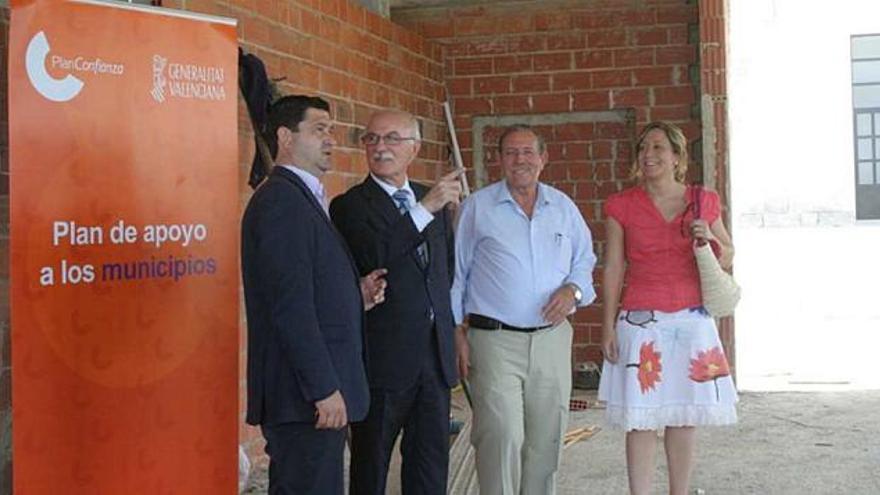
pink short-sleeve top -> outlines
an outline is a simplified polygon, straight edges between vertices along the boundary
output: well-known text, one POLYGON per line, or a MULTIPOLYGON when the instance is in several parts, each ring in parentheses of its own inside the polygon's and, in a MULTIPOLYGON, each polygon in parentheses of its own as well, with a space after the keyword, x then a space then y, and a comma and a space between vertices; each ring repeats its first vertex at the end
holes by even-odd
POLYGON ((689 227, 695 216, 695 198, 700 197, 699 216, 711 225, 720 216, 720 202, 717 193, 703 189, 701 194, 696 194, 695 186, 688 186, 685 195, 688 205, 686 209, 670 221, 666 221, 645 190, 639 185, 610 196, 605 203, 605 213, 621 225, 624 232, 624 253, 627 264, 624 280, 625 284, 620 305, 623 310, 655 310, 670 312, 702 305, 699 277, 694 257, 689 227))

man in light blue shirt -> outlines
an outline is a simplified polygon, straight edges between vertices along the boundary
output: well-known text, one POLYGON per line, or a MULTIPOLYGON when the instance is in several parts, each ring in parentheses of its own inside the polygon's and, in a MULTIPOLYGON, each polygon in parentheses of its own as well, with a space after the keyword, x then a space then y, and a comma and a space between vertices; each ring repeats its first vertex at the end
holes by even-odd
POLYGON ((556 490, 556 476, 568 414, 571 385, 571 356, 572 328, 566 317, 596 299, 591 277, 595 262, 590 232, 576 205, 562 192, 538 181, 548 157, 544 140, 526 125, 508 127, 498 142, 504 179, 474 193, 463 203, 456 235, 456 267, 452 295, 460 376, 469 377, 473 394, 474 422, 472 439, 475 449, 481 494, 518 494, 553 495, 556 490))

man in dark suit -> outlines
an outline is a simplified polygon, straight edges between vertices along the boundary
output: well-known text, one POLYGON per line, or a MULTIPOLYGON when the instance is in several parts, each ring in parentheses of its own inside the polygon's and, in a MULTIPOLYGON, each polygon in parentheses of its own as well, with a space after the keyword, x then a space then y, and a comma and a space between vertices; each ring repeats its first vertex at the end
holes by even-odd
POLYGON ((361 279, 345 243, 328 218, 320 177, 330 168, 331 153, 335 143, 328 103, 318 97, 286 96, 270 107, 267 141, 278 165, 250 199, 242 222, 242 267, 248 327, 247 423, 261 426, 270 460, 269 493, 332 495, 343 494, 343 454, 347 423, 361 420, 368 410, 369 392, 365 374, 363 322, 364 312, 385 297, 381 269, 361 279))
POLYGON ((421 139, 417 120, 407 112, 383 111, 372 115, 362 140, 365 145, 370 174, 364 181, 333 201, 330 210, 332 219, 347 241, 362 275, 380 267, 388 268, 386 302, 367 316, 367 358, 371 398, 370 408, 365 422, 352 424, 351 495, 384 495, 389 461, 398 435, 402 428, 402 490, 405 495, 445 495, 448 465, 450 388, 457 383, 450 290, 454 270, 452 232, 452 215, 444 206, 459 202, 461 188, 455 172, 444 177, 431 189, 407 179, 407 169, 418 153, 421 139))

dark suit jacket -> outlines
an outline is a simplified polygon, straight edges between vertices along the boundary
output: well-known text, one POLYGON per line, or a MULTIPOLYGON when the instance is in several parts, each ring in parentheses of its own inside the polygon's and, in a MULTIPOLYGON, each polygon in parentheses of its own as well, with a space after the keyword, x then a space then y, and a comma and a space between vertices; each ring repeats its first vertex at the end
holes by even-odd
POLYGON ((314 403, 338 389, 344 397, 349 421, 360 421, 368 410, 369 395, 364 363, 363 305, 356 268, 344 241, 305 184, 293 172, 277 166, 267 180, 252 196, 245 212, 242 225, 242 266, 248 328, 248 349, 247 378, 248 400, 246 421, 250 424, 273 424, 316 421, 314 403))
MULTIPOLYGON (((451 387, 458 382, 454 345, 454 325, 450 302, 450 288, 454 272, 454 257, 452 217, 445 209, 435 215, 435 219, 419 234, 409 214, 401 215, 394 201, 369 175, 364 181, 333 201, 330 208, 331 217, 348 243, 361 274, 365 274, 377 268, 388 268, 385 302, 372 309, 367 315, 368 378, 372 387, 400 390, 414 383, 425 360, 431 357, 428 353, 436 348, 446 384, 451 387), (417 246, 427 240, 430 260, 425 271, 418 262, 417 246)), ((411 181, 410 184, 418 200, 423 197, 429 188, 411 181)))

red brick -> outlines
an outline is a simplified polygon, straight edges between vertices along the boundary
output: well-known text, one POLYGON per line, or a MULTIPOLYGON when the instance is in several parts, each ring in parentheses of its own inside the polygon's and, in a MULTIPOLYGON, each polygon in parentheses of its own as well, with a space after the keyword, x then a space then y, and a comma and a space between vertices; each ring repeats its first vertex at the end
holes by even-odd
POLYGON ((263 46, 270 46, 270 25, 257 17, 243 17, 238 20, 241 22, 240 33, 242 40, 254 45, 263 46))
POLYGON ((591 76, 590 73, 584 72, 569 72, 567 73, 558 73, 553 75, 553 90, 558 91, 576 89, 588 89, 592 88, 591 76))
POLYGON ((694 46, 666 46, 657 48, 656 61, 657 65, 688 64, 692 64, 696 63, 696 51, 694 46))
POLYGON ((599 88, 629 87, 632 86, 632 79, 630 71, 626 70, 609 70, 607 71, 597 71, 592 74, 593 80, 593 88, 599 88))
POLYGON ((572 123, 557 125, 554 130, 556 139, 558 141, 586 141, 595 136, 595 124, 590 122, 586 123, 572 123))
POLYGON ((492 17, 484 16, 486 17, 467 17, 455 19, 454 26, 455 36, 459 37, 475 35, 487 35, 496 34, 495 25, 498 21, 492 17))
POLYGON ((500 96, 493 99, 495 113, 505 114, 520 113, 526 113, 531 110, 528 96, 500 96))
POLYGON ((661 120, 677 122, 685 121, 691 118, 691 107, 688 105, 677 105, 675 106, 662 106, 664 107, 655 106, 650 108, 651 120, 661 120))
POLYGON ((520 93, 529 92, 541 92, 550 90, 550 75, 524 75, 522 76, 517 76, 513 78, 513 86, 514 92, 520 93))
POLYGON ((573 19, 572 23, 574 28, 589 29, 605 29, 619 27, 623 27, 623 22, 621 17, 618 13, 595 11, 589 11, 585 12, 577 12, 573 14, 573 19))
POLYGON ((475 114, 486 114, 491 113, 492 107, 489 99, 485 98, 458 98, 454 100, 454 112, 456 115, 475 114))
POLYGON ((474 78, 473 82, 474 94, 487 94, 510 93, 511 89, 511 81, 510 77, 502 76, 493 76, 491 77, 480 77, 474 78))
POLYGON ((572 25, 572 16, 567 13, 540 13, 535 16, 535 29, 538 31, 558 31, 570 29, 572 25))
POLYGON ((650 97, 649 90, 645 89, 634 89, 630 90, 611 90, 611 96, 613 103, 613 107, 645 106, 650 104, 650 97))
POLYGON ((692 104, 696 101, 695 88, 688 86, 678 86, 676 87, 663 87, 654 89, 654 103, 657 105, 684 104, 688 105, 692 104))
POLYGON ((306 10, 302 10, 300 13, 301 23, 301 27, 304 32, 317 36, 320 36, 320 31, 321 19, 319 15, 313 12, 306 10))
MULTIPOLYGON (((506 52, 513 53, 540 52, 546 50, 546 36, 527 35, 525 36, 508 37, 506 44, 506 52)), ((497 41, 503 44, 502 40, 497 41)))
POLYGON ((697 21, 697 5, 692 6, 680 7, 663 7, 657 10, 657 24, 694 23, 697 21))
POLYGON ((275 76, 284 76, 289 80, 293 81, 302 86, 309 88, 318 89, 320 82, 320 69, 315 65, 286 57, 282 59, 282 72, 275 76))
POLYGON ((643 30, 634 32, 634 36, 635 44, 640 46, 653 45, 666 45, 669 38, 667 28, 656 28, 654 29, 643 30))
POLYGON ((566 94, 547 94, 545 95, 536 95, 532 97, 532 109, 538 113, 566 112, 571 110, 570 97, 566 94))
POLYGON ((656 12, 652 9, 641 9, 639 10, 635 10, 624 12, 622 16, 622 21, 623 25, 628 27, 652 25, 656 24, 656 12))
POLYGON ((654 65, 654 48, 643 48, 624 49, 614 50, 614 66, 619 67, 648 66, 654 65))
POLYGON ((609 91, 589 91, 589 92, 574 93, 574 105, 572 110, 577 111, 586 111, 605 110, 609 108, 609 91))
POLYGON ((419 23, 418 28, 419 32, 428 39, 441 38, 450 38, 454 36, 454 32, 453 23, 448 20, 437 21, 429 20, 424 20, 419 23))
POLYGON ((669 44, 674 45, 684 45, 688 43, 689 39, 689 30, 687 26, 675 26, 669 28, 669 44))
POLYGON ((594 160, 608 160, 613 158, 613 151, 614 147, 610 141, 594 141, 590 143, 591 158, 594 160))
POLYGON ((455 78, 447 80, 447 88, 450 94, 454 96, 467 96, 471 95, 473 91, 472 86, 472 79, 468 78, 455 78))
POLYGON ((320 10, 324 13, 331 16, 338 17, 340 10, 339 4, 346 0, 321 0, 319 4, 320 10))
POLYGON ((454 40, 443 44, 444 49, 446 57, 461 57, 465 56, 470 55, 470 47, 472 43, 468 41, 454 40))
POLYGON ((508 48, 507 42, 503 39, 499 38, 493 38, 491 39, 475 41, 470 41, 466 43, 467 53, 472 56, 481 55, 507 54, 508 48))
POLYGON ((365 29, 366 23, 365 19, 366 13, 366 9, 360 5, 354 2, 343 2, 340 6, 340 12, 342 20, 349 24, 361 29, 365 29))
POLYGON ((628 131, 626 125, 618 123, 599 122, 595 124, 596 128, 596 136, 600 138, 624 138, 628 137, 628 131))
POLYGON ((492 74, 492 58, 484 57, 478 58, 456 59, 454 62, 454 71, 456 76, 465 75, 492 74))
POLYGON ((575 64, 578 69, 586 69, 609 68, 614 67, 614 52, 610 50, 591 50, 587 51, 579 52, 575 54, 575 64))
POLYGON ((621 30, 613 30, 611 31, 599 31, 587 33, 588 48, 602 48, 627 46, 627 36, 625 31, 621 30))
POLYGON ((656 67, 652 68, 637 68, 633 70, 633 77, 636 86, 649 86, 668 85, 672 83, 673 70, 668 67, 656 67))
POLYGON ((326 40, 328 40, 336 44, 340 44, 340 37, 341 23, 335 19, 326 17, 321 20, 320 29, 320 36, 326 40))
POLYGON ((501 74, 510 73, 531 72, 532 70, 532 65, 533 61, 531 56, 500 56, 494 58, 495 74, 501 74))
POLYGON ((534 71, 546 71, 567 70, 572 68, 572 54, 568 52, 561 53, 541 54, 534 56, 534 71))
POLYGON ((572 33, 551 34, 546 37, 546 48, 551 51, 556 50, 564 50, 583 49, 586 45, 586 35, 580 32, 570 32, 572 33))

